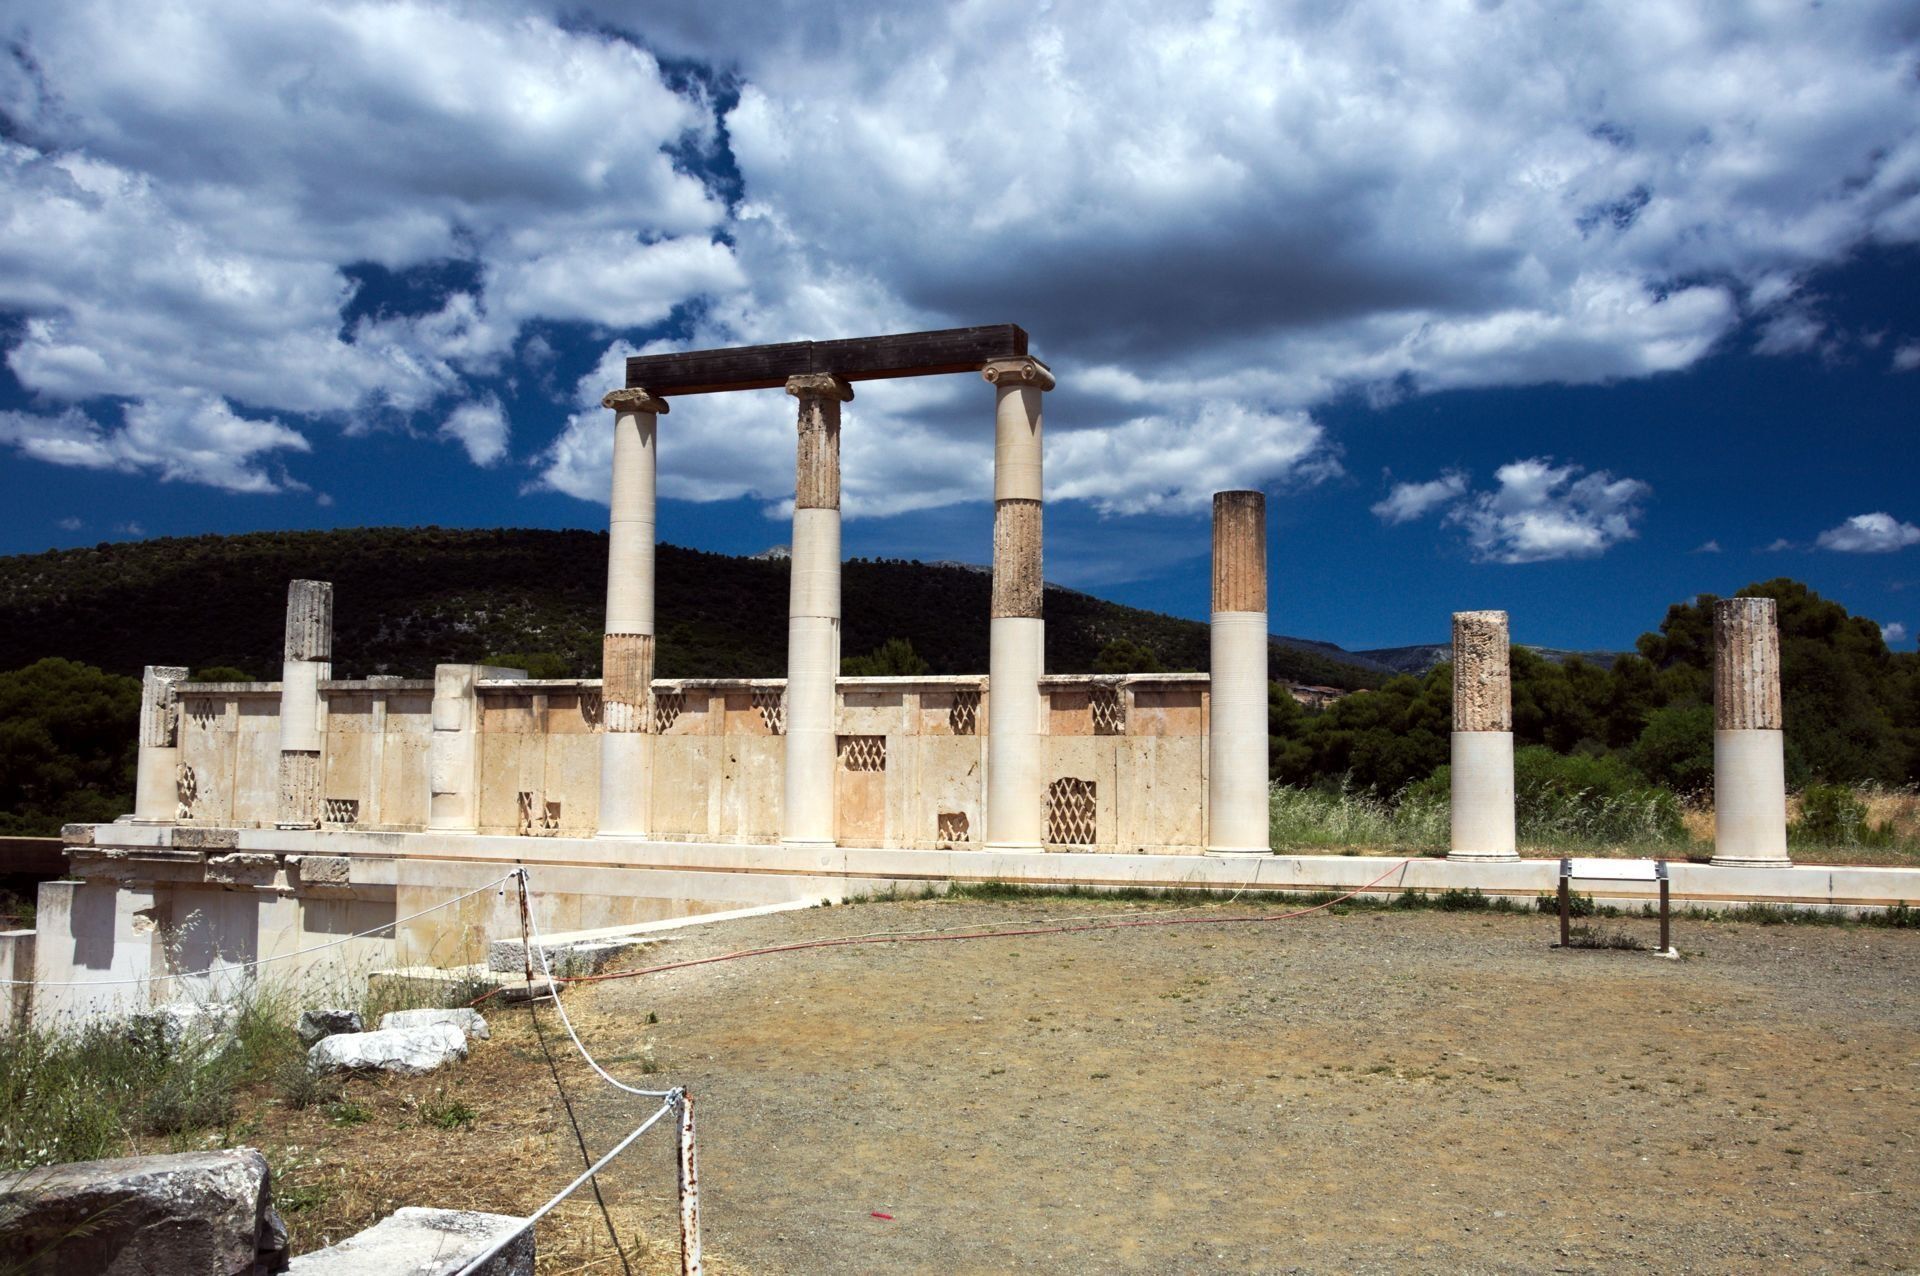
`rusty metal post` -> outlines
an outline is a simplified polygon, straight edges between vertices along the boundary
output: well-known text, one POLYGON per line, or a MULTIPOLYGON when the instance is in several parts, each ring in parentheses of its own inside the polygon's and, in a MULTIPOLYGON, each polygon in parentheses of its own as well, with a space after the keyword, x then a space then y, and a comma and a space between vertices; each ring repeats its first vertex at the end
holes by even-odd
POLYGON ((681 1265, 682 1276, 699 1276, 702 1270, 698 1185, 698 1173, 694 1107, 690 1089, 683 1089, 680 1098, 680 1115, 678 1149, 678 1188, 680 1205, 681 1265))
POLYGON ((1671 950, 1670 935, 1670 882, 1663 872, 1659 881, 1660 903, 1660 941, 1659 945, 1661 953, 1666 953, 1671 950))

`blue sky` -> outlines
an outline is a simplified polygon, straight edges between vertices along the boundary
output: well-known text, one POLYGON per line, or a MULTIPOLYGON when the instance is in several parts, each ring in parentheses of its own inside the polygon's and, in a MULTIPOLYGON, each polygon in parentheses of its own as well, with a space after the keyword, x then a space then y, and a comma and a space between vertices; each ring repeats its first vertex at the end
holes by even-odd
MULTIPOLYGON (((1880 622, 1904 650, 1920 627, 1920 503, 1913 480, 1920 356, 1920 17, 1908 3, 1667 5, 1626 27, 1595 6, 1540 3, 877 5, 658 3, 643 6, 206 3, 187 8, 31 1, 9 6, 0 101, 0 553, 211 531, 371 525, 603 526, 610 416, 596 405, 628 353, 1013 321, 1061 379, 1048 402, 1048 578, 1127 602, 1204 616, 1207 496, 1254 484, 1270 492, 1274 630, 1361 647, 1441 640, 1454 609, 1507 607, 1520 640, 1580 648, 1624 647, 1674 600, 1790 574, 1880 622)), ((991 389, 973 377, 859 386, 844 438, 848 554, 981 561, 990 553, 991 389)), ((662 539, 732 553, 783 543, 793 458, 791 401, 775 391, 679 399, 661 429, 662 539)))

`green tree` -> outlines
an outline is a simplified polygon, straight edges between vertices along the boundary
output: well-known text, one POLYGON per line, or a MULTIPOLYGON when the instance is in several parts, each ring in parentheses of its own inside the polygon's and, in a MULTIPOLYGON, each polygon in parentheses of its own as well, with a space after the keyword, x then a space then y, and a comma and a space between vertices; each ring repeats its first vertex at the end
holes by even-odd
POLYGON ((484 657, 479 663, 501 667, 523 669, 531 679, 566 679, 580 676, 564 654, 552 652, 507 652, 484 657))
POLYGON ((59 658, 47 658, 0 676, 0 833, 54 835, 65 822, 107 822, 131 809, 141 690, 139 681, 59 658))
POLYGON ((1124 638, 1117 638, 1107 643, 1096 657, 1093 668, 1094 673, 1111 675, 1162 672, 1163 666, 1155 653, 1149 646, 1124 638))
POLYGON ((907 639, 893 637, 865 656, 843 657, 841 664, 841 674, 848 677, 869 676, 920 676, 930 672, 930 665, 917 654, 911 642, 907 639))
POLYGON ((1641 734, 1628 751, 1632 766, 1649 780, 1685 794, 1710 793, 1714 774, 1714 719, 1712 709, 1700 704, 1670 705, 1652 712, 1641 734))

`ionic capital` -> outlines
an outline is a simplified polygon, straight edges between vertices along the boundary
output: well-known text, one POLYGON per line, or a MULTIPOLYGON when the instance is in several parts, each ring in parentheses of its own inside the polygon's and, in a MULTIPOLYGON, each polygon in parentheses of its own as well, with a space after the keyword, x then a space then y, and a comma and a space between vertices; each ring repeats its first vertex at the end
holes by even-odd
POLYGON ((645 388, 630 387, 611 390, 603 396, 602 406, 617 412, 627 412, 665 414, 670 411, 668 403, 645 388))
POLYGON ((982 366, 982 376, 989 383, 998 386, 1031 386, 1043 391, 1052 390, 1057 382, 1047 365, 1036 359, 1025 356, 990 359, 982 366))
POLYGON ((844 379, 832 373, 809 373, 789 376, 785 387, 788 394, 800 399, 817 398, 829 398, 849 402, 855 397, 852 388, 844 379))

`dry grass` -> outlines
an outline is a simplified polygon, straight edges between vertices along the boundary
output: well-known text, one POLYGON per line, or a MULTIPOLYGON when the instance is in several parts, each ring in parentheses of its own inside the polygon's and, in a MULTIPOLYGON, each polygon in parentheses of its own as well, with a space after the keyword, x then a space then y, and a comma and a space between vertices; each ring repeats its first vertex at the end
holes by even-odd
MULTIPOLYGON (((275 1201, 291 1232, 293 1253, 302 1253, 351 1236, 406 1205, 528 1215, 586 1167, 525 1006, 491 1009, 492 1041, 475 1041, 468 1060, 420 1078, 366 1078, 347 1081, 339 1101, 294 1111, 263 1085, 241 1094, 236 1125, 204 1141, 259 1147, 275 1168, 275 1201), (426 1117, 455 1100, 473 1110, 472 1122, 441 1129, 426 1117)), ((583 1187, 537 1227, 539 1276, 629 1271, 646 1274, 678 1272, 677 1208, 670 1122, 663 1122, 608 1168, 600 1185, 621 1244, 618 1252, 590 1187, 583 1187)), ((577 1105, 603 1084, 580 1062, 550 1009, 540 1011, 541 1025, 567 1091, 577 1105)), ((634 1097, 623 1134, 652 1111, 648 1101, 634 1097)), ((705 1268, 723 1275, 743 1270, 710 1256, 705 1268)), ((589 1132, 589 1149, 598 1157, 610 1146, 589 1132)), ((136 1146, 138 1152, 167 1151, 170 1147, 136 1146)))

